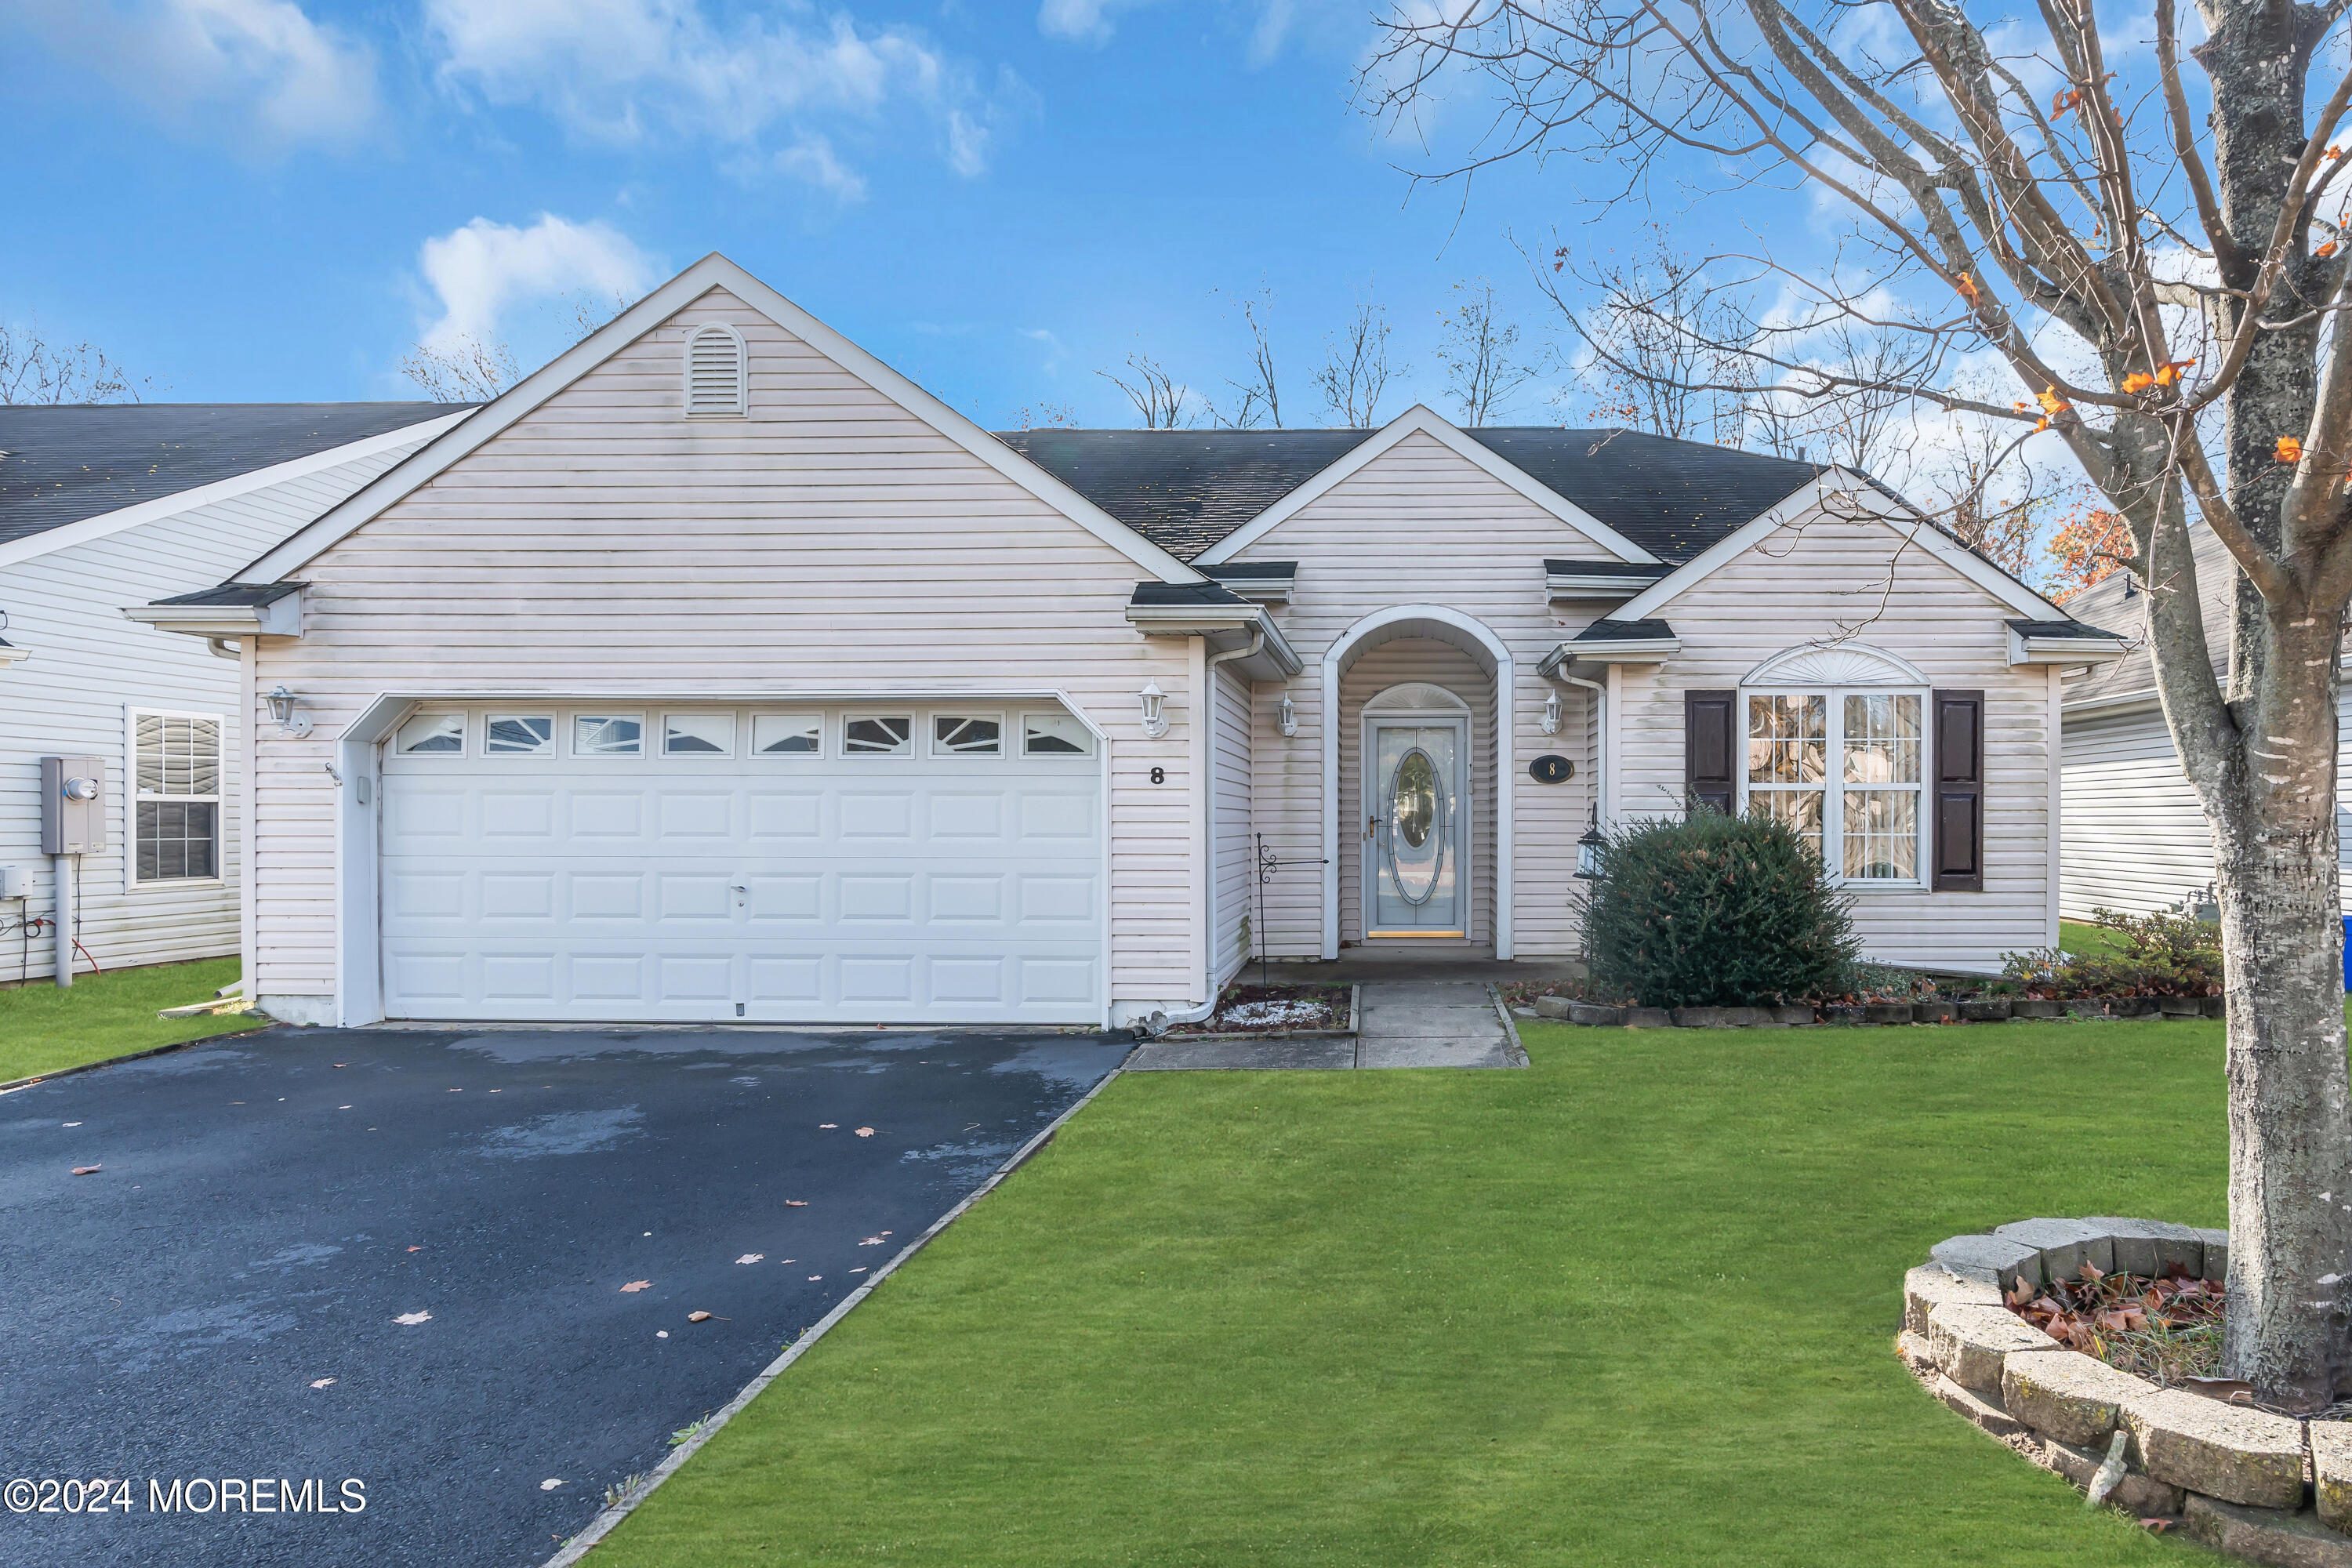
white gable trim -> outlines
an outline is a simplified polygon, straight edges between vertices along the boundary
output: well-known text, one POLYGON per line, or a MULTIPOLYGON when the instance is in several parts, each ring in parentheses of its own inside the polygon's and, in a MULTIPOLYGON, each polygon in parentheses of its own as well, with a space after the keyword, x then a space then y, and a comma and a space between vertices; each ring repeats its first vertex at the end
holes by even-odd
POLYGON ((282 579, 531 413, 616 353, 714 289, 724 289, 811 345, 972 455, 1163 582, 1203 582, 1202 576, 940 401, 717 252, 702 258, 478 412, 461 426, 445 434, 247 568, 238 580, 267 583, 282 579))
POLYGON ((1416 405, 1279 501, 1195 558, 1195 564, 1205 566, 1224 563, 1412 434, 1426 435, 1627 563, 1656 563, 1658 559, 1470 437, 1426 405, 1416 405))
POLYGON ((1928 686, 1933 683, 1916 666, 1893 653, 1870 644, 1849 641, 1815 641, 1776 653, 1751 668, 1739 681, 1742 688, 1777 684, 1791 687, 1900 686, 1928 686))
POLYGON ((9 566, 43 554, 100 539, 186 511, 229 500, 402 446, 432 439, 464 420, 471 409, 419 419, 417 423, 213 482, 59 526, 0 545, 0 567, 9 566))
POLYGON ((1613 611, 1612 619, 1635 620, 1658 616, 1664 606, 1809 510, 1820 510, 1835 494, 1850 509, 1848 514, 1867 513, 1948 566, 2022 616, 2038 619, 2068 619, 2065 611, 1974 553, 1926 518, 1893 500, 1859 475, 1843 468, 1831 468, 1613 611))

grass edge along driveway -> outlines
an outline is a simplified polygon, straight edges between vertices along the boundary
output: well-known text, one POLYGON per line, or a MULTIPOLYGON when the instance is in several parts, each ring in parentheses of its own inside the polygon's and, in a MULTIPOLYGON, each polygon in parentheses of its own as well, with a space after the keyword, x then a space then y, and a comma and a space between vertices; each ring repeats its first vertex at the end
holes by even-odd
POLYGON ((161 1009, 211 1000, 219 987, 237 978, 238 960, 225 958, 116 970, 101 974, 78 975, 69 989, 38 979, 18 987, 0 988, 0 1082, 68 1068, 175 1043, 263 1026, 270 1020, 249 1015, 205 1016, 165 1021, 155 1016, 161 1009))
POLYGON ((1941 1237, 2027 1215, 2123 1213, 2221 1224, 2225 1164, 2221 1026, 2214 1023, 2064 1023, 1899 1029, 1633 1031, 1528 1026, 1528 1071, 1131 1075, 1118 1081, 1020 1173, 959 1222, 758 1400, 591 1555, 598 1568, 747 1563, 1221 1564, 1248 1563, 2128 1563, 2174 1559, 2183 1549, 2100 1511, 1927 1399, 1893 1359, 1901 1273, 1941 1237))

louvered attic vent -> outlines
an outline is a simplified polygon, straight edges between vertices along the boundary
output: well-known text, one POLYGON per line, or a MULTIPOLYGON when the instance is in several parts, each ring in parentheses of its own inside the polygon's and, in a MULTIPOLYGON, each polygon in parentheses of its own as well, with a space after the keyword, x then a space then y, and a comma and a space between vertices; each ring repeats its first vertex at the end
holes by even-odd
POLYGON ((746 361, 744 342, 731 327, 718 323, 696 330, 687 344, 685 368, 685 406, 688 416, 740 416, 747 413, 746 361))

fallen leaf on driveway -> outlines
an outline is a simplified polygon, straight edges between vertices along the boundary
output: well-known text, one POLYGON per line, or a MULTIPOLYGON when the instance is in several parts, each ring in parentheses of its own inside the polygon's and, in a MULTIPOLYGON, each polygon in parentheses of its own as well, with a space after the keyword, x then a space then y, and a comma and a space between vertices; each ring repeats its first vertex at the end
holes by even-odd
POLYGON ((566 1484, 564 1480, 561 1479, 551 1478, 542 1481, 540 1488, 543 1491, 551 1491, 566 1484))
POLYGON ((632 1293, 641 1291, 649 1288, 652 1281, 646 1280, 637 1280, 624 1284, 619 1289, 623 1293, 632 1293))
POLYGON ((102 1165, 97 1164, 72 1168, 72 1173, 76 1175, 81 1175, 97 1173, 102 1169, 102 1165))
POLYGON ((332 1068, 341 1068, 346 1067, 347 1064, 340 1062, 331 1064, 332 1068))
POLYGON ((336 1383, 336 1379, 330 1377, 312 1381, 309 1386, 313 1389, 322 1389, 331 1385, 336 1383))
POLYGON ((808 1206, 806 1200, 784 1200, 786 1206, 808 1206))
POLYGON ((818 1281, 822 1279, 822 1275, 817 1276, 812 1276, 808 1277, 811 1282, 818 1281))
POLYGON ((462 1088, 451 1088, 446 1092, 463 1092, 462 1088))
POLYGON ((83 1123, 79 1121, 70 1121, 60 1124, 66 1128, 72 1128, 80 1126, 83 1123))
POLYGON ((857 1245, 862 1247, 882 1245, 884 1238, 880 1236, 875 1236, 862 1239, 857 1245))
POLYGON ((398 1316, 393 1321, 397 1324, 404 1326, 414 1326, 430 1321, 431 1313, 422 1310, 398 1316))
POLYGON ((342 1105, 336 1108, 340 1110, 347 1110, 353 1108, 352 1105, 342 1105))
POLYGON ((689 1313, 687 1320, 691 1323, 708 1321, 711 1318, 712 1314, 706 1310, 698 1310, 689 1313))
POLYGON ((656 1337, 661 1338, 666 1338, 669 1337, 668 1331, 656 1331, 656 1337))
POLYGON ((424 1249, 422 1246, 412 1246, 406 1248, 406 1252, 413 1253, 424 1249))
POLYGON ((829 1123, 818 1124, 820 1130, 831 1130, 836 1128, 838 1124, 829 1123))
POLYGON ((855 1130, 855 1135, 863 1138, 875 1136, 875 1130, 869 1127, 861 1127, 855 1130))
POLYGON ((863 1266, 848 1270, 852 1273, 864 1272, 867 1270, 863 1266))
POLYGON ((763 1259, 763 1255, 756 1253, 748 1253, 740 1257, 736 1261, 739 1265, 756 1264, 763 1259))

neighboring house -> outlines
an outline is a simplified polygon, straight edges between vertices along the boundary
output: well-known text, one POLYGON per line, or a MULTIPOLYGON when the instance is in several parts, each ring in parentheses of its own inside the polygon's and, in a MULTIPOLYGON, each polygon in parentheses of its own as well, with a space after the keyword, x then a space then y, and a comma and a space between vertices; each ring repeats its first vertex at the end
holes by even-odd
MULTIPOLYGON (((2198 796, 2183 773, 2158 699, 2150 654, 2143 641, 2147 597, 2130 573, 2118 571, 2071 598, 2067 606, 2078 617, 2133 639, 2129 655, 2067 685, 2064 700, 2064 811, 2061 910, 2068 919, 2086 919, 2100 906, 2133 913, 2203 901, 2217 878, 2210 836, 2198 796)), ((2191 536, 2208 645, 2217 675, 2225 675, 2230 644, 2230 608, 2238 574, 2226 548, 2210 530, 2196 524, 2191 536)), ((2352 909, 2352 689, 2339 694, 2338 785, 2339 873, 2347 913, 2352 909)))
POLYGON ((1459 428, 1419 407, 1378 430, 986 433, 721 257, 709 257, 213 591, 134 612, 169 630, 256 637, 243 711, 257 726, 255 989, 279 1017, 1094 1024, 1199 1012, 1251 952, 1308 958, 1366 949, 1507 959, 1574 953, 1577 847, 1591 822, 1681 811, 1690 796, 1780 814, 1822 837, 1874 956, 1980 970, 2055 936, 2058 670, 2120 651, 1853 474, 1624 432, 1459 428), (280 684, 298 704, 289 734, 265 710, 280 684))
POLYGON ((55 974, 52 944, 23 923, 52 915, 58 893, 50 858, 41 853, 40 760, 47 755, 100 759, 105 849, 62 864, 79 867, 79 972, 237 952, 242 755, 238 666, 204 645, 125 625, 121 605, 209 585, 335 504, 459 416, 446 405, 392 403, 340 405, 143 405, 0 406, 0 609, 7 616, 0 658, 0 866, 16 867, 26 896, 0 903, 0 983, 55 974))

